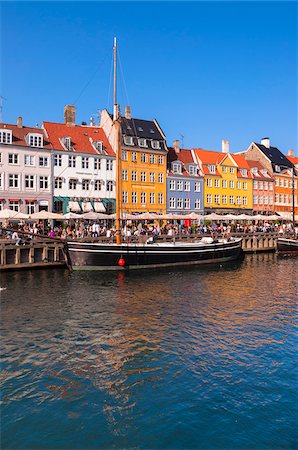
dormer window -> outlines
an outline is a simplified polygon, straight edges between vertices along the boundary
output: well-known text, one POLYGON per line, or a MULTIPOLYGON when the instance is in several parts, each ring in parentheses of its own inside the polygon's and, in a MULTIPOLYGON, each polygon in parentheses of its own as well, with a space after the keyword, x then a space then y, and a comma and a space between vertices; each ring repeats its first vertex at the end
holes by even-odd
POLYGON ((156 140, 153 140, 152 143, 152 148, 156 149, 160 149, 160 142, 156 140))
POLYGON ((155 134, 155 131, 151 128, 149 131, 151 134, 155 134))
POLYGON ((125 145, 129 145, 132 146, 134 145, 133 138, 134 137, 128 136, 124 136, 124 141, 125 145))
POLYGON ((276 172, 280 172, 281 170, 279 165, 275 165, 275 170, 276 172))
POLYGON ((72 145, 71 138, 69 137, 64 137, 61 139, 62 143, 67 151, 71 151, 72 149, 72 145))
POLYGON ((95 141, 93 144, 95 148, 99 153, 103 153, 103 143, 100 141, 95 141))
POLYGON ((258 173, 258 169, 256 168, 251 168, 251 170, 252 174, 257 175, 258 173))
POLYGON ((4 129, 0 129, 0 143, 5 144, 11 144, 12 142, 12 131, 10 130, 4 129))
POLYGON ((142 138, 139 138, 138 141, 139 146, 142 147, 147 147, 147 144, 146 139, 142 138))
POLYGON ((246 178, 247 174, 247 169, 240 169, 240 174, 241 172, 242 176, 245 176, 246 178))
POLYGON ((195 175, 196 173, 196 167, 193 165, 189 165, 188 170, 189 174, 191 175, 195 175))
POLYGON ((138 131, 143 132, 143 128, 142 127, 138 127, 138 131))
POLYGON ((267 170, 268 169, 262 169, 261 172, 265 177, 268 173, 267 170))
POLYGON ((36 147, 43 147, 43 135, 38 133, 30 133, 29 132, 27 141, 29 146, 36 147))
POLYGON ((177 163, 173 163, 173 173, 180 174, 182 173, 182 168, 181 164, 177 163))
POLYGON ((208 166, 210 173, 214 173, 215 175, 216 171, 216 166, 214 165, 208 165, 208 166))

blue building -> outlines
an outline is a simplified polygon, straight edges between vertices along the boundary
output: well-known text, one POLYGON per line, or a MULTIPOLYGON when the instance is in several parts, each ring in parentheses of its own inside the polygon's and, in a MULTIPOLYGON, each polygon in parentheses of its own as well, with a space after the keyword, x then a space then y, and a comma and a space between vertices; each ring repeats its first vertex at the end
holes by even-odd
POLYGON ((186 214, 193 212, 199 214, 203 214, 204 208, 203 194, 204 184, 204 180, 198 165, 195 161, 193 155, 192 150, 186 149, 180 149, 179 142, 180 141, 176 140, 173 147, 168 147, 167 164, 167 213, 186 214))

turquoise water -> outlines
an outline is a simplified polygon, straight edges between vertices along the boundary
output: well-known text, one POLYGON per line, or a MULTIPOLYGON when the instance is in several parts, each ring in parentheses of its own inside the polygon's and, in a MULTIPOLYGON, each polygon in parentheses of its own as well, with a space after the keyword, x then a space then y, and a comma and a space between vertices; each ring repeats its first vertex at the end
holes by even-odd
POLYGON ((1 449, 161 449, 297 449, 297 372, 295 348, 296 339, 298 259, 292 258, 278 258, 274 255, 249 256, 241 263, 213 268, 124 274, 84 272, 69 273, 63 270, 47 270, 7 273, 1 275, 1 286, 8 288, 1 292, 2 357, 1 372, 1 449))

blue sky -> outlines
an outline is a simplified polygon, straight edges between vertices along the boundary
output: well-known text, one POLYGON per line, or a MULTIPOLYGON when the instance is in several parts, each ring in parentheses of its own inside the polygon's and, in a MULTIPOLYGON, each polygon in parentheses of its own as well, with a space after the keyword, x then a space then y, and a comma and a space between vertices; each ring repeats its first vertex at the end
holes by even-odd
POLYGON ((246 148, 252 140, 258 141, 265 136, 270 136, 272 144, 284 151, 294 147, 297 156, 297 3, 293 2, 111 2, 3 2, 1 15, 2 67, 1 95, 6 98, 3 102, 3 122, 14 123, 20 114, 25 125, 41 124, 42 120, 62 121, 64 104, 75 102, 77 109, 77 124, 87 120, 99 110, 112 107, 111 72, 113 36, 117 36, 121 66, 119 70, 119 101, 122 109, 129 102, 134 117, 146 119, 157 118, 170 143, 183 134, 184 146, 220 150, 222 138, 230 139, 231 151, 239 151, 246 148))

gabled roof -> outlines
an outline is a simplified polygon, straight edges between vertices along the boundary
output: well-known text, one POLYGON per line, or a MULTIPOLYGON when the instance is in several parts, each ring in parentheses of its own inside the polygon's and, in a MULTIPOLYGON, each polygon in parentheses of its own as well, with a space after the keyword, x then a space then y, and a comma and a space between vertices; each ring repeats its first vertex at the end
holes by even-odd
POLYGON ((200 148, 194 148, 193 150, 199 159, 201 160, 202 164, 210 164, 215 165, 220 164, 220 163, 224 158, 227 154, 225 153, 208 150, 204 150, 200 148))
POLYGON ((264 175, 261 171, 265 169, 266 170, 267 170, 259 161, 251 160, 246 160, 249 166, 250 172, 253 178, 256 179, 261 179, 269 181, 273 181, 273 178, 272 178, 270 173, 267 171, 267 175, 264 175), (257 170, 257 173, 255 174, 250 170, 254 168, 258 169, 257 170))
POLYGON ((270 146, 269 148, 261 144, 254 142, 252 143, 257 146, 271 162, 274 172, 275 170, 275 165, 277 165, 281 167, 285 166, 290 168, 293 167, 293 163, 281 152, 278 148, 270 146))
POLYGON ((297 166, 298 164, 298 157, 292 156, 287 156, 287 159, 290 160, 291 163, 297 166))
POLYGON ((178 161, 182 163, 182 174, 186 176, 192 176, 194 175, 190 175, 187 169, 190 164, 197 166, 196 160, 195 162, 193 158, 192 151, 189 149, 180 149, 178 154, 173 147, 168 147, 168 151, 167 160, 168 162, 169 172, 171 175, 171 164, 174 162, 178 161))
MULTIPOLYGON (((12 144, 6 144, 8 145, 12 145, 23 146, 33 148, 28 145, 25 139, 29 132, 30 133, 38 133, 43 135, 43 147, 39 148, 51 149, 51 146, 43 129, 42 128, 22 126, 23 127, 18 127, 17 125, 13 124, 0 124, 0 129, 4 129, 11 130, 12 132, 12 144)), ((40 147, 34 147, 35 151, 36 150, 40 147)))
POLYGON ((165 137, 159 125, 156 120, 151 121, 147 120, 133 118, 129 119, 122 117, 121 120, 121 127, 122 135, 132 137, 133 139, 134 146, 138 147, 138 138, 142 138, 147 140, 147 144, 148 148, 155 149, 152 145, 152 141, 159 141, 161 150, 167 150, 165 141, 165 137))
POLYGON ((65 124, 50 122, 43 122, 43 126, 48 136, 48 139, 51 143, 53 149, 66 151, 60 140, 64 137, 70 137, 72 145, 72 151, 80 153, 93 154, 95 155, 99 153, 92 144, 93 142, 100 141, 103 143, 103 151, 109 156, 116 156, 102 128, 94 126, 69 126, 65 124))

